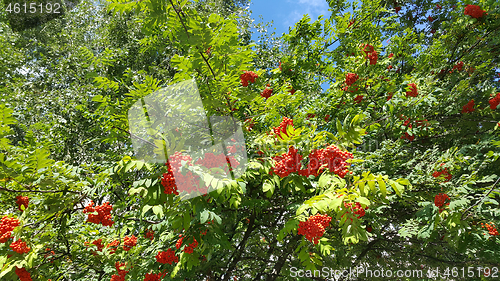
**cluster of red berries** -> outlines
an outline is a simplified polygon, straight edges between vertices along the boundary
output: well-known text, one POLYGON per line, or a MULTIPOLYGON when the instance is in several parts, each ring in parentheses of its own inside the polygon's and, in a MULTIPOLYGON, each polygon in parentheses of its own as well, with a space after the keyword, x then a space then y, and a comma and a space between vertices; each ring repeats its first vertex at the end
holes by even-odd
POLYGON ((169 263, 167 264, 178 263, 179 259, 178 256, 175 255, 175 251, 170 248, 166 251, 159 251, 156 257, 157 262, 164 264, 169 263))
POLYGON ((299 222, 298 235, 305 235, 306 239, 315 244, 319 244, 319 239, 323 236, 326 227, 328 227, 330 223, 332 218, 326 215, 317 214, 309 217, 304 223, 303 221, 299 222))
POLYGON ((110 249, 110 254, 114 254, 118 248, 119 244, 120 246, 120 242, 119 240, 115 240, 113 241, 106 246, 106 248, 110 248, 111 250, 110 249))
MULTIPOLYGON (((95 245, 97 247, 97 251, 103 251, 101 250, 105 247, 104 246, 102 243, 102 239, 96 239, 98 240, 94 240, 91 244, 95 245)), ((86 242, 83 244, 87 247, 90 245, 88 244, 90 243, 86 242)), ((97 254, 94 250, 92 253, 94 256, 97 255, 97 254)))
POLYGON ((432 16, 428 16, 428 20, 429 22, 433 22, 434 18, 432 16))
POLYGON ((137 245, 137 240, 138 238, 133 235, 131 236, 125 236, 124 239, 124 245, 123 247, 125 251, 129 251, 131 249, 135 246, 137 245))
POLYGON ((261 96, 267 99, 268 98, 272 95, 273 91, 271 88, 266 87, 263 91, 262 93, 261 91, 261 96))
POLYGON ((361 103, 364 97, 363 95, 358 95, 354 98, 354 102, 358 104, 361 103))
POLYGON ((10 248, 14 251, 20 254, 28 253, 30 250, 26 243, 19 239, 20 240, 14 241, 16 242, 11 243, 10 248))
POLYGON ((400 13, 398 12, 402 9, 401 8, 400 6, 395 6, 395 9, 396 13, 400 13))
MULTIPOLYGON (((193 242, 188 245, 189 246, 184 247, 183 251, 186 253, 191 254, 193 253, 195 247, 196 248, 198 245, 197 239, 193 238, 193 242)), ((179 236, 180 237, 176 243, 176 248, 179 249, 181 248, 184 238, 181 233, 179 236)), ((206 235, 206 232, 205 233, 206 235)))
POLYGON ((347 75, 346 73, 345 83, 349 86, 350 86, 356 82, 359 78, 359 76, 357 74, 353 73, 348 73, 347 75))
POLYGON ((97 224, 101 224, 104 226, 112 226, 115 222, 111 220, 112 216, 111 218, 112 205, 109 204, 109 202, 105 202, 105 203, 99 206, 94 207, 94 203, 92 200, 89 205, 87 205, 83 211, 83 213, 89 213, 88 215, 87 222, 89 222, 97 224), (93 213, 97 212, 97 215, 93 214, 93 213))
POLYGON ((154 239, 154 231, 152 230, 147 230, 144 236, 146 237, 144 238, 150 239, 152 242, 154 239))
POLYGON ((302 159, 302 155, 298 154, 298 150, 293 146, 291 146, 288 152, 280 156, 273 157, 275 164, 270 173, 274 173, 283 178, 289 175, 290 173, 299 172, 301 168, 301 164, 300 162, 302 159))
POLYGON ((116 268, 118 274, 113 274, 111 278, 111 281, 124 281, 126 274, 130 271, 128 271, 124 269, 121 269, 126 267, 126 263, 121 263, 117 261, 115 264, 115 268, 116 268))
POLYGON ((179 152, 175 152, 169 159, 165 165, 167 166, 167 172, 162 175, 161 183, 164 187, 164 193, 168 194, 172 194, 178 195, 180 191, 185 191, 189 193, 196 190, 199 185, 200 179, 199 177, 190 171, 188 171, 185 175, 180 172, 180 169, 182 165, 182 161, 187 162, 189 166, 193 166, 191 156, 187 155, 183 155, 179 152))
POLYGON ((283 139, 281 136, 282 134, 288 135, 286 130, 288 126, 294 126, 293 124, 293 120, 289 118, 285 117, 283 117, 283 119, 278 127, 274 127, 273 130, 276 135, 280 138, 283 139))
POLYGON ((440 193, 441 194, 436 195, 434 201, 435 206, 439 208, 439 212, 441 213, 444 209, 444 206, 450 204, 449 201, 450 199, 448 195, 440 193))
MULTIPOLYGON (((451 180, 452 176, 447 169, 448 168, 445 168, 440 171, 437 171, 433 172, 432 176, 436 178, 442 175, 444 175, 444 176, 446 180, 447 181, 451 180)), ((444 165, 444 163, 441 163, 440 167, 444 165)))
MULTIPOLYGON (((413 141, 415 137, 415 135, 411 135, 407 133, 409 132, 405 132, 405 135, 401 136, 401 139, 408 139, 409 141, 413 141)), ((406 126, 411 129, 412 127, 411 121, 409 118, 402 124, 405 126, 406 126)))
POLYGON ((409 97, 417 97, 418 93, 416 84, 412 83, 409 83, 408 85, 410 88, 410 90, 406 92, 406 96, 409 97))
POLYGON ((344 202, 344 207, 352 212, 354 215, 358 217, 358 219, 362 218, 365 214, 365 210, 369 207, 363 208, 359 202, 351 203, 344 202))
POLYGON ((13 232, 14 228, 20 225, 20 221, 15 218, 4 216, 0 221, 0 243, 4 243, 8 241, 7 240, 11 238, 12 230, 13 232))
POLYGON ((378 53, 375 51, 373 46, 368 44, 364 45, 364 44, 362 45, 363 49, 364 53, 365 51, 366 57, 364 57, 370 60, 370 65, 374 65, 377 63, 378 57, 378 53))
POLYGON ((481 223, 481 227, 483 228, 487 227, 486 228, 491 236, 498 236, 499 234, 499 233, 495 226, 492 222, 488 223, 490 224, 486 223, 487 224, 481 223))
POLYGON ((464 15, 468 15, 472 17, 473 18, 479 19, 480 18, 487 12, 483 10, 478 6, 476 5, 467 5, 464 10, 464 15))
POLYGON ((500 103, 500 93, 497 93, 495 97, 493 97, 490 101, 489 99, 490 107, 493 110, 495 110, 500 103))
POLYGON ((474 105, 474 101, 472 98, 465 106, 464 104, 462 111, 460 112, 464 114, 467 113, 471 113, 475 110, 474 107, 475 103, 474 105))
POLYGON ((162 272, 164 273, 159 273, 155 274, 151 273, 147 273, 145 276, 144 281, 158 281, 162 280, 167 273, 168 272, 162 272))
POLYGON ((309 160, 308 166, 304 176, 308 176, 312 174, 316 176, 320 173, 322 167, 326 166, 330 172, 337 174, 339 177, 344 178, 347 173, 349 172, 347 167, 350 165, 345 161, 353 158, 353 154, 347 151, 343 151, 334 145, 330 145, 326 147, 327 148, 312 151, 308 156, 309 160))
POLYGON ((256 78, 258 78, 258 75, 255 73, 251 71, 244 71, 244 73, 240 75, 240 77, 241 83, 243 87, 247 87, 249 83, 247 82, 249 81, 253 83, 254 83, 256 78))
POLYGON ((20 281, 32 281, 32 279, 30 274, 24 267, 22 268, 18 268, 16 265, 15 274, 19 277, 20 281))
POLYGON ((455 66, 454 65, 452 71, 451 71, 452 73, 455 69, 459 71, 462 71, 464 64, 461 60, 460 62, 458 62, 455 66))
POLYGON ((17 198, 16 203, 18 205, 18 209, 21 211, 24 211, 21 208, 21 206, 24 206, 25 210, 28 207, 29 203, 29 198, 26 196, 18 196, 17 195, 16 200, 17 198))
POLYGON ((240 164, 234 157, 235 156, 226 156, 222 153, 215 155, 217 154, 211 153, 205 153, 203 158, 198 159, 195 164, 201 165, 206 168, 209 169, 219 167, 223 167, 226 172, 227 173, 235 168, 240 164), (229 167, 228 169, 228 165, 229 163, 229 167))

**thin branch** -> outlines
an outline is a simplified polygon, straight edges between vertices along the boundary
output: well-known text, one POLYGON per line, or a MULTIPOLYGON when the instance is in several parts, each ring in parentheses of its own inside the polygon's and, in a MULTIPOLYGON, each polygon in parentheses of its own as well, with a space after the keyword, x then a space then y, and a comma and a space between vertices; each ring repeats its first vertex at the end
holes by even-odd
POLYGON ((479 204, 488 196, 489 196, 494 189, 496 185, 500 180, 500 176, 492 186, 488 192, 478 201, 467 209, 464 212, 461 217, 461 220, 467 219, 470 215, 470 214, 465 218, 464 219, 465 214, 471 210, 473 208, 479 204))

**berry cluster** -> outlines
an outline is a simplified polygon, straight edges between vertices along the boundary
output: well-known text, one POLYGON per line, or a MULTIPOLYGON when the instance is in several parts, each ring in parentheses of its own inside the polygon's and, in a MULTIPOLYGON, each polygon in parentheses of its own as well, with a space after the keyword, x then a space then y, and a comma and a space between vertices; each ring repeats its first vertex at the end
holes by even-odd
POLYGON ((154 231, 152 230, 147 230, 147 232, 145 234, 145 238, 150 239, 152 242, 154 239, 154 231))
POLYGON ((364 43, 362 46, 364 51, 366 55, 365 59, 369 59, 370 61, 370 65, 374 65, 377 63, 378 57, 378 53, 375 51, 373 46, 368 44, 364 45, 364 43))
POLYGON ((337 146, 331 145, 323 149, 312 150, 308 157, 309 161, 306 169, 299 171, 299 175, 307 176, 312 175, 317 176, 326 168, 328 168, 330 172, 336 173, 339 177, 343 178, 349 172, 347 168, 348 166, 347 159, 353 158, 352 153, 345 151, 341 151, 337 146))
POLYGON ((121 263, 117 261, 115 264, 115 268, 116 268, 118 274, 113 274, 111 277, 111 281, 124 281, 125 279, 125 275, 130 271, 128 271, 124 269, 121 269, 126 267, 126 263, 121 263))
POLYGON ((169 194, 173 194, 178 195, 180 191, 185 191, 189 193, 196 190, 199 185, 200 178, 189 170, 185 175, 180 172, 180 169, 182 165, 182 161, 187 162, 189 166, 193 166, 191 156, 187 155, 182 155, 181 152, 177 152, 170 157, 166 164, 168 168, 168 172, 163 174, 161 183, 164 187, 164 193, 169 194))
POLYGON ((20 254, 28 253, 30 250, 29 246, 28 248, 27 245, 27 244, 21 240, 14 241, 16 242, 11 243, 10 248, 14 251, 20 254))
POLYGON ((439 208, 439 211, 440 213, 444 210, 444 206, 450 204, 448 201, 450 200, 449 196, 447 194, 443 194, 441 193, 437 195, 436 194, 434 201, 435 206, 439 208))
POLYGON ((464 64, 461 60, 460 62, 458 62, 455 66, 454 65, 452 71, 451 71, 452 73, 455 69, 459 71, 462 71, 464 64))
POLYGON ((471 113, 475 110, 474 107, 474 101, 473 99, 471 100, 465 105, 464 104, 462 111, 460 112, 464 114, 467 113, 471 113))
POLYGON ((476 5, 467 5, 464 10, 464 15, 468 15, 474 18, 478 19, 482 17, 486 12, 476 5))
POLYGON ((117 249, 120 244, 120 241, 119 240, 115 240, 113 241, 106 246, 106 248, 110 248, 111 250, 110 249, 110 254, 114 254, 115 253, 117 249))
POLYGON ((166 274, 166 272, 162 273, 159 273, 155 274, 151 273, 147 273, 145 276, 144 281, 159 281, 163 279, 166 274))
MULTIPOLYGON (((405 135, 400 137, 402 138, 400 139, 408 139, 409 141, 413 141, 415 137, 415 135, 411 135, 407 133, 409 132, 405 132, 405 135)), ((402 124, 405 126, 406 126, 411 129, 412 127, 411 121, 409 118, 402 124)))
POLYGON ((489 99, 490 107, 493 110, 495 110, 500 103, 500 93, 497 93, 495 97, 493 97, 490 101, 489 99))
POLYGON ((125 236, 124 239, 124 245, 123 247, 125 251, 129 251, 131 249, 137 244, 137 240, 138 238, 133 235, 131 236, 125 236))
MULTIPOLYGON (((446 182, 450 180, 451 180, 452 176, 447 169, 448 168, 445 168, 440 171, 437 171, 433 172, 432 176, 436 178, 442 175, 444 175, 446 182)), ((444 163, 441 163, 440 167, 444 165, 444 163)))
POLYGON ((288 136, 286 129, 289 126, 293 126, 293 120, 286 117, 283 117, 283 119, 279 126, 274 128, 273 129, 274 133, 280 138, 283 139, 282 134, 288 136))
POLYGON ((345 208, 349 210, 355 215, 357 215, 358 219, 362 218, 365 214, 365 210, 369 207, 363 208, 359 202, 355 202, 353 206, 353 203, 346 203, 345 201, 344 206, 345 208))
POLYGON ((19 278, 22 281, 32 281, 32 279, 30 274, 24 267, 22 268, 18 268, 16 265, 15 273, 19 278))
POLYGON ((21 211, 22 211, 21 206, 24 206, 25 210, 28 207, 29 203, 29 198, 26 196, 18 196, 17 195, 16 200, 17 198, 16 203, 18 205, 18 209, 21 211))
POLYGON ((323 236, 326 227, 328 227, 330 223, 332 218, 327 215, 317 214, 309 217, 305 222, 299 222, 298 235, 305 235, 306 239, 315 244, 319 244, 319 239, 323 236))
POLYGON ((0 243, 4 243, 8 241, 7 240, 11 238, 12 230, 13 232, 14 228, 20 225, 20 221, 15 218, 4 216, 0 221, 0 243))
POLYGON ((102 205, 94 207, 94 203, 92 200, 89 205, 84 208, 83 213, 89 213, 88 215, 87 222, 89 222, 97 224, 101 224, 104 226, 111 226, 115 223, 111 220, 111 215, 112 205, 110 205, 108 201, 102 205), (93 214, 93 213, 97 212, 97 215, 93 214))
POLYGON ((262 91, 264 92, 261 92, 261 96, 267 99, 268 98, 272 95, 273 91, 273 90, 267 87, 262 91))
MULTIPOLYGON (((198 245, 197 239, 193 238, 194 241, 184 248, 183 250, 185 253, 192 254, 194 250, 198 245)), ((179 236, 180 237, 176 243, 176 248, 179 249, 182 245, 184 238, 181 233, 179 236)))
POLYGON ((166 251, 160 251, 156 256, 157 263, 158 262, 164 264, 169 263, 167 264, 178 263, 179 259, 175 254, 175 251, 170 248, 166 251))
POLYGON ((486 223, 487 224, 481 223, 481 227, 483 228, 487 227, 486 228, 491 236, 498 236, 499 234, 499 233, 495 226, 492 222, 488 223, 490 224, 486 223))
POLYGON ((359 78, 359 76, 357 74, 353 73, 349 73, 346 75, 345 82, 348 86, 350 86, 356 82, 359 78))
POLYGON ((412 83, 410 83, 407 85, 411 88, 410 89, 407 93, 406 91, 406 96, 409 97, 417 97, 418 93, 416 84, 412 83))
POLYGON ((364 97, 363 95, 358 95, 354 98, 354 102, 358 104, 361 103, 364 97))
POLYGON ((301 165, 300 161, 302 160, 302 155, 298 154, 298 150, 291 145, 288 152, 280 156, 273 157, 275 164, 271 172, 273 172, 282 178, 287 176, 291 173, 300 171, 301 165))
POLYGON ((237 167, 240 163, 233 157, 235 156, 226 156, 222 153, 217 155, 213 153, 205 153, 203 158, 198 159, 195 164, 201 165, 206 168, 208 169, 220 167, 223 167, 226 172, 227 173, 233 169, 233 167, 237 167), (228 167, 228 163, 229 165, 229 170, 228 167))
POLYGON ((244 73, 240 75, 240 77, 241 83, 243 87, 247 87, 248 85, 248 81, 254 83, 256 78, 258 78, 258 75, 255 73, 251 71, 244 71, 244 73))

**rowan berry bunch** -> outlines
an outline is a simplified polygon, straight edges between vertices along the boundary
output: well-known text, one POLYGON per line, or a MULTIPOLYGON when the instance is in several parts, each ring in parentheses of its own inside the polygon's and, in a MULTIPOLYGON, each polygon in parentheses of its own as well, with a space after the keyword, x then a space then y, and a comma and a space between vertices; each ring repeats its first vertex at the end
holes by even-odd
POLYGON ((18 209, 21 211, 24 211, 21 208, 21 206, 24 206, 25 210, 28 207, 29 203, 29 198, 26 196, 18 196, 17 195, 16 200, 17 198, 16 203, 18 205, 18 209))
POLYGON ((354 102, 358 104, 361 103, 364 97, 363 95, 358 95, 354 98, 354 102))
POLYGON ((110 254, 114 254, 115 253, 117 249, 120 244, 120 241, 119 240, 115 240, 113 241, 106 246, 106 248, 110 248, 110 254))
POLYGON ((353 73, 348 73, 347 75, 346 73, 345 83, 349 86, 350 86, 356 82, 359 78, 359 76, 357 74, 353 73))
POLYGON ((454 65, 452 71, 450 71, 450 73, 454 71, 455 69, 459 71, 462 71, 464 66, 464 63, 462 61, 458 62, 455 66, 454 65))
MULTIPOLYGON (((193 238, 193 242, 188 245, 189 246, 184 247, 183 251, 189 254, 192 254, 194 250, 198 245, 198 244, 197 240, 193 238)), ((181 234, 178 236, 180 237, 176 243, 176 248, 179 249, 180 249, 182 245, 184 240, 184 236, 181 234)))
POLYGON ((126 263, 122 263, 117 261, 115 264, 115 268, 116 268, 118 274, 113 274, 111 278, 111 281, 124 281, 126 274, 130 271, 128 271, 123 268, 126 268, 126 263))
POLYGON ((298 154, 298 150, 293 146, 291 146, 288 152, 280 156, 273 157, 275 164, 271 172, 274 173, 283 178, 294 172, 299 172, 301 168, 302 155, 298 154))
POLYGON ((20 240, 14 241, 16 242, 11 243, 10 248, 14 251, 20 254, 28 253, 30 250, 26 243, 19 239, 20 240))
POLYGON ((243 87, 247 87, 249 83, 248 82, 254 83, 256 78, 258 78, 258 75, 255 73, 251 71, 244 71, 244 73, 240 75, 240 77, 241 83, 243 87))
POLYGON ((487 12, 483 10, 478 6, 476 5, 467 5, 464 10, 464 15, 468 15, 472 17, 473 18, 479 19, 480 18, 487 12))
POLYGON ((328 168, 330 172, 337 174, 339 177, 343 178, 349 172, 347 168, 349 164, 345 160, 353 158, 352 153, 345 151, 341 151, 337 146, 331 145, 323 149, 312 150, 308 157, 309 162, 306 169, 299 171, 299 174, 308 177, 306 176, 312 175, 317 176, 326 168, 328 168))
POLYGON ((150 239, 152 242, 154 239, 154 231, 152 230, 147 230, 145 234, 145 238, 150 239))
MULTIPOLYGON (((102 243, 102 239, 96 239, 98 240, 94 240, 91 244, 95 245, 97 247, 97 251, 103 252, 102 251, 102 250, 104 247, 104 245, 102 243)), ((89 242, 85 242, 84 244, 87 248, 89 246, 89 242)), ((94 256, 97 255, 96 251, 93 251, 92 253, 94 256)))
POLYGON ((283 119, 279 126, 274 128, 273 129, 274 133, 280 138, 283 139, 282 134, 288 136, 287 132, 286 130, 288 126, 294 126, 293 124, 293 120, 289 118, 285 117, 283 117, 283 119))
POLYGON ((163 174, 161 183, 164 187, 164 193, 169 194, 173 194, 177 195, 181 192, 185 191, 189 193, 197 190, 198 185, 199 187, 200 178, 195 174, 189 171, 185 174, 181 173, 180 170, 182 166, 182 161, 187 162, 189 166, 192 166, 192 159, 190 155, 184 155, 180 152, 175 152, 171 157, 170 156, 166 164, 168 172, 163 174))
POLYGON ((162 280, 167 273, 165 272, 161 273, 157 273, 157 274, 150 273, 146 273, 144 280, 145 281, 158 281, 162 280))
POLYGON ((175 251, 170 248, 166 251, 159 251, 156 257, 157 262, 164 264, 169 263, 167 264, 178 263, 179 259, 175 254, 175 251))
POLYGON ((347 209, 356 216, 358 217, 358 219, 362 218, 365 214, 365 210, 369 207, 363 208, 359 202, 351 203, 344 202, 344 207, 347 209))
MULTIPOLYGON (((487 224, 481 223, 481 227, 487 229, 489 234, 492 236, 498 236, 499 234, 498 230, 497 229, 494 224, 495 223, 489 222, 491 223, 485 223, 487 224)), ((485 233, 484 234, 485 236, 485 233)))
POLYGON ((267 99, 268 98, 272 95, 273 91, 271 88, 266 87, 261 93, 261 96, 267 99))
POLYGON ((305 222, 303 221, 299 222, 298 234, 306 237, 306 239, 315 244, 319 244, 319 240, 323 235, 326 229, 330 223, 332 218, 327 215, 317 214, 309 217, 305 222))
POLYGON ((125 236, 124 239, 124 245, 123 247, 125 251, 129 251, 131 249, 137 244, 137 240, 138 238, 133 235, 131 236, 125 236))
POLYGON ((0 221, 0 243, 4 243, 8 241, 7 240, 11 238, 12 230, 13 232, 14 228, 20 225, 20 223, 18 219, 12 217, 4 216, 0 221))
POLYGON ((15 274, 19 277, 20 281, 32 281, 32 279, 30 274, 24 267, 22 268, 18 268, 16 265, 15 274))
MULTIPOLYGON (((443 175, 446 180, 446 182, 450 180, 451 180, 452 176, 447 169, 448 168, 441 169, 443 170, 433 172, 432 176, 436 178, 437 178, 442 175, 443 175)), ((440 167, 444 166, 444 163, 442 163, 441 162, 440 167)))
POLYGON ((449 201, 450 199, 448 195, 440 193, 441 194, 436 195, 434 200, 435 206, 439 208, 439 211, 440 213, 444 210, 444 206, 450 204, 449 201))
POLYGON ((111 216, 112 206, 107 202, 99 206, 94 207, 94 203, 92 200, 89 205, 87 205, 83 211, 83 213, 88 213, 87 223, 88 222, 89 222, 97 224, 101 224, 104 226, 112 226, 114 223, 111 216), (97 215, 92 213, 94 213, 97 212, 97 215))
MULTIPOLYGON (((405 132, 405 135, 401 136, 401 139, 408 139, 409 141, 413 141, 415 137, 415 135, 411 135, 407 132, 405 132)), ((409 118, 402 124, 405 126, 406 126, 411 129, 412 127, 411 121, 409 118)))
POLYGON ((474 100, 472 100, 474 99, 470 100, 467 104, 463 106, 463 108, 461 112, 463 114, 467 113, 471 113, 475 110, 474 107, 474 100))
POLYGON ((498 106, 500 103, 500 93, 497 93, 495 97, 493 97, 490 101, 489 99, 490 109, 495 110, 498 106))
POLYGON ((406 92, 406 96, 409 97, 417 97, 418 95, 417 85, 414 83, 409 83, 408 85, 410 88, 410 90, 406 92))

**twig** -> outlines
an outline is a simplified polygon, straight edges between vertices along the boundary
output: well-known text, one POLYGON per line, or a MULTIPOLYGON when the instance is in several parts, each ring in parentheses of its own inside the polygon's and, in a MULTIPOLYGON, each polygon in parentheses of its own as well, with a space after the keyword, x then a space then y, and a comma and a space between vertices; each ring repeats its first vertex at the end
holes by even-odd
MULTIPOLYGON (((461 217, 461 220, 464 220, 464 215, 468 212, 474 207, 476 206, 484 200, 494 189, 496 185, 500 180, 500 176, 492 186, 488 192, 477 202, 464 211, 464 212, 461 217)), ((465 219, 467 219, 470 215, 469 213, 465 219)))

